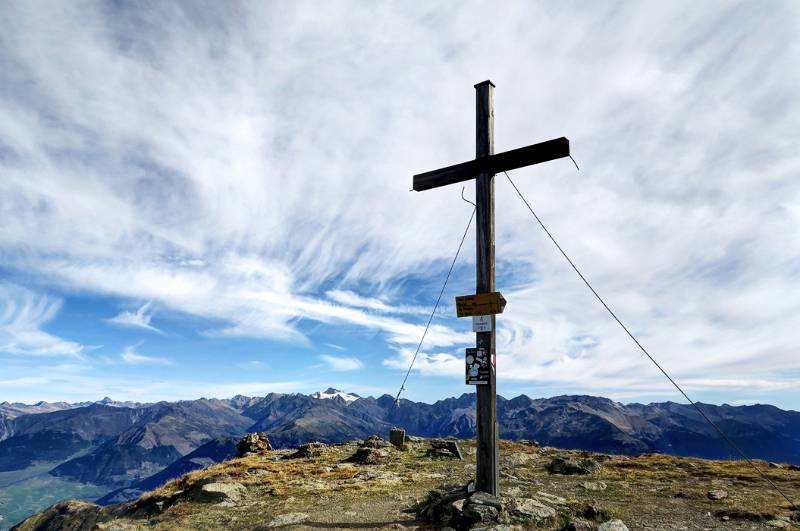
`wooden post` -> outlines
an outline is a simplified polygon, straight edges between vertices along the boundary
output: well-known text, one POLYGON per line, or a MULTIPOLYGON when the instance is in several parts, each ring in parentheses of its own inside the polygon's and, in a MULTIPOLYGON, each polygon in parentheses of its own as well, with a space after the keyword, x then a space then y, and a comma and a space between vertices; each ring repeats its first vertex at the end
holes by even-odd
MULTIPOLYGON (((494 155, 494 140, 493 83, 488 80, 476 85, 476 159, 413 176, 413 189, 417 191, 427 190, 476 178, 476 294, 486 294, 495 292, 495 253, 494 174, 569 156, 569 140, 563 137, 494 155)), ((488 297, 465 296, 456 298, 458 315, 481 315, 472 312, 478 306, 483 306, 487 314, 491 314, 491 332, 477 332, 476 338, 477 348, 487 351, 490 359, 489 384, 483 383, 485 376, 481 375, 480 381, 467 381, 476 385, 477 397, 477 460, 476 489, 495 495, 499 495, 498 435, 499 429, 496 421, 495 314, 501 312, 505 302, 502 298, 488 297), (465 303, 465 299, 471 299, 470 304, 465 303), (463 312, 460 304, 465 304, 463 312)))
MULTIPOLYGON (((490 353, 491 367, 489 385, 477 385, 477 467, 476 490, 487 492, 495 496, 499 495, 498 456, 496 408, 495 339, 495 315, 491 316, 492 325, 490 332, 480 332, 476 334, 477 348, 484 348, 490 353)), ((495 234, 494 211, 494 173, 480 173, 476 179, 476 293, 489 293, 495 291, 495 234)), ((476 159, 494 154, 493 82, 487 80, 476 85, 476 159)))

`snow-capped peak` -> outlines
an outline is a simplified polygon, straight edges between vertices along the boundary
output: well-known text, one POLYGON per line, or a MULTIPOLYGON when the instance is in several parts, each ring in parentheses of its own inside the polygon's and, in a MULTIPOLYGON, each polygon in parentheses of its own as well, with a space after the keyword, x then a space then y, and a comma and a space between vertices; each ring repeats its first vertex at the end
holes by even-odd
POLYGON ((351 393, 347 393, 337 389, 329 388, 322 392, 317 392, 310 395, 312 398, 321 399, 335 399, 337 398, 343 400, 348 403, 356 400, 360 398, 357 394, 351 393))

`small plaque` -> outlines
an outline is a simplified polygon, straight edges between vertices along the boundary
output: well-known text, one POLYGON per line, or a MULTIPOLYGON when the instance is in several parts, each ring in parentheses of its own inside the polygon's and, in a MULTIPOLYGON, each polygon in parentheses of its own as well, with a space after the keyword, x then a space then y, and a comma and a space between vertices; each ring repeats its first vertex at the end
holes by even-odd
POLYGON ((472 316, 472 328, 473 332, 492 332, 492 315, 482 315, 480 316, 472 316))
POLYGON ((490 383, 490 374, 491 369, 489 357, 486 349, 480 348, 466 348, 466 375, 465 382, 469 385, 484 385, 490 383))

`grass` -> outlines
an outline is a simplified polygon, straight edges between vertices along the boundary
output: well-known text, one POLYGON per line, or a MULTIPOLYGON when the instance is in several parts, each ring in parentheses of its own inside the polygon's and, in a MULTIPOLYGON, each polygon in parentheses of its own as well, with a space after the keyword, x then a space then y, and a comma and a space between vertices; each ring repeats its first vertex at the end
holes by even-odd
MULTIPOLYGON (((364 466, 343 462, 356 450, 354 445, 333 446, 322 456, 303 459, 283 459, 290 451, 274 451, 267 455, 239 458, 181 477, 142 497, 136 508, 163 501, 168 508, 160 514, 126 515, 116 523, 159 529, 261 529, 278 515, 300 511, 310 516, 300 529, 326 528, 420 528, 409 508, 426 496, 428 491, 444 484, 463 485, 474 476, 474 442, 461 441, 465 461, 450 459, 434 460, 424 457, 426 443, 411 445, 407 451, 391 450, 385 464, 364 466), (235 482, 246 486, 246 496, 230 506, 193 502, 190 493, 209 482, 235 482)), ((537 498, 558 509, 558 518, 541 525, 554 530, 591 506, 605 518, 619 517, 632 529, 765 529, 769 520, 789 514, 790 507, 747 463, 649 455, 637 457, 609 456, 545 448, 505 441, 501 442, 501 494, 537 498), (589 476, 550 475, 544 467, 555 455, 591 456, 602 462, 602 470, 589 476), (725 489, 729 497, 716 501, 709 500, 706 493, 712 489, 725 489), (596 487, 602 482, 603 490, 591 490, 583 484, 596 487)), ((788 494, 800 499, 800 473, 771 467, 759 461, 756 465, 788 494)))

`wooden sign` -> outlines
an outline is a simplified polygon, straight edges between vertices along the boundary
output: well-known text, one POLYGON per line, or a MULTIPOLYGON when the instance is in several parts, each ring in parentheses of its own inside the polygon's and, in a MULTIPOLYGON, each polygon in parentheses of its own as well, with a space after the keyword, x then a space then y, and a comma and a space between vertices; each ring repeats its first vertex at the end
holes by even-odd
POLYGON ((491 293, 482 293, 473 295, 459 296, 455 297, 456 303, 457 317, 461 317, 498 314, 502 313, 506 303, 506 301, 499 292, 493 292, 491 293))

